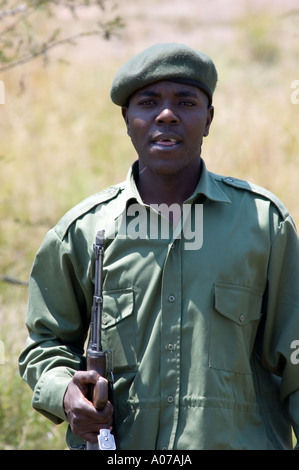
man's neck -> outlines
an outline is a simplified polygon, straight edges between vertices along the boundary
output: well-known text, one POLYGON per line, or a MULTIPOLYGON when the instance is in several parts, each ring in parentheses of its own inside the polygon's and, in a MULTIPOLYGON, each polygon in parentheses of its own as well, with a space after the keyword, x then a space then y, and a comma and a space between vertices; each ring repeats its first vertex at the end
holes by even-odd
POLYGON ((149 205, 154 204, 165 204, 169 206, 173 204, 183 205, 184 201, 193 194, 199 181, 202 169, 202 161, 200 160, 197 170, 192 169, 192 171, 187 170, 183 171, 176 175, 164 175, 153 173, 146 168, 141 169, 139 172, 136 183, 141 197, 144 202, 149 205))

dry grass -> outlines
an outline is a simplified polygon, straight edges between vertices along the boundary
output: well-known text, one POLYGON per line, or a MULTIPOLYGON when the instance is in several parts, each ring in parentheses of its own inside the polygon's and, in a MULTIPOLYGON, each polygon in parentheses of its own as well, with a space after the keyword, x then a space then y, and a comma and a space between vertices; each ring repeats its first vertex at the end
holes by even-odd
MULTIPOLYGON (((297 3, 290 1, 237 2, 227 1, 225 10, 220 8, 221 0, 212 0, 200 9, 197 1, 154 1, 140 4, 129 0, 120 9, 127 24, 121 40, 115 39, 108 43, 85 39, 78 47, 56 52, 56 58, 69 54, 70 66, 53 59, 45 68, 39 60, 23 68, 10 71, 0 78, 5 82, 6 104, 0 106, 0 211, 0 259, 1 275, 26 281, 35 254, 48 228, 56 222, 68 208, 88 195, 125 178, 128 167, 135 158, 119 110, 110 104, 109 89, 113 74, 126 58, 150 44, 160 41, 180 41, 202 49, 213 57, 217 65, 220 79, 215 98, 215 118, 210 135, 204 144, 204 158, 212 171, 251 180, 271 190, 283 200, 299 227, 299 208, 297 195, 299 154, 298 123, 299 106, 291 103, 291 81, 298 79, 298 14, 282 15, 297 3), (246 8, 240 11, 241 2, 246 8)), ((0 365, 0 449, 41 449, 64 448, 64 428, 56 428, 30 409, 31 391, 20 381, 17 370, 17 358, 25 340, 24 318, 28 291, 23 287, 0 281, 0 339, 5 345, 5 364, 0 365)))

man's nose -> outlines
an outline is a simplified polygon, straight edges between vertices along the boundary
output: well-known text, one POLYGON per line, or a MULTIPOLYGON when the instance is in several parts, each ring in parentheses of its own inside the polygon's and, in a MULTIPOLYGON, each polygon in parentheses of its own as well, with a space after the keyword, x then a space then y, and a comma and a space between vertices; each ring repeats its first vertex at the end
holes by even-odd
POLYGON ((159 123, 166 123, 177 124, 179 121, 179 119, 175 113, 171 108, 172 107, 163 107, 159 113, 156 118, 156 122, 159 123))

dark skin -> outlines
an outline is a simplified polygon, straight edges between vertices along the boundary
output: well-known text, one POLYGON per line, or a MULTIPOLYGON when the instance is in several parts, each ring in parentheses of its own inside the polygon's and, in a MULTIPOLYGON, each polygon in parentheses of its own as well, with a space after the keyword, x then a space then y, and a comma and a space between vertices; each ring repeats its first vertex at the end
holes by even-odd
POLYGON ((138 90, 130 99, 129 106, 122 108, 122 113, 126 123, 128 133, 139 157, 139 177, 137 183, 139 191, 143 200, 148 203, 165 203, 169 205, 175 203, 181 205, 194 191, 199 179, 201 171, 201 148, 203 137, 208 135, 214 112, 214 108, 208 105, 208 98, 204 92, 193 86, 179 84, 166 81, 160 81, 138 90))
POLYGON ((86 397, 88 393, 88 384, 96 384, 100 376, 96 371, 77 371, 74 375, 70 383, 69 384, 64 397, 64 409, 69 423, 73 432, 86 441, 93 443, 97 443, 97 436, 100 429, 112 429, 113 408, 110 402, 108 400, 106 407, 100 411, 95 408, 92 402, 89 401, 86 397))
MULTIPOLYGON (((181 206, 186 199, 193 193, 198 183, 201 172, 201 149, 203 138, 208 135, 214 112, 213 106, 209 106, 209 100, 205 93, 196 87, 163 80, 147 86, 137 91, 130 99, 128 106, 122 108, 122 114, 126 124, 128 133, 138 155, 139 163, 139 172, 137 186, 143 201, 148 204, 177 204, 181 206)), ((74 433, 85 440, 96 443, 98 433, 100 428, 111 428, 113 408, 109 401, 103 411, 98 411, 87 398, 87 387, 89 383, 96 384, 100 374, 94 371, 80 371, 75 374, 67 389, 64 399, 64 407, 68 420, 74 433)))

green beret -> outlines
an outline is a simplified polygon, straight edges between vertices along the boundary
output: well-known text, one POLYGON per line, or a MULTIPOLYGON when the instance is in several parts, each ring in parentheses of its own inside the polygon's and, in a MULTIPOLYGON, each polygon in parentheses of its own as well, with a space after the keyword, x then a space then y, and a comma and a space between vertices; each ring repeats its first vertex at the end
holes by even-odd
POLYGON ((123 65, 116 74, 113 81, 110 94, 112 101, 119 106, 126 106, 130 97, 139 89, 144 87, 152 83, 162 80, 167 80, 196 86, 207 94, 211 104, 213 94, 217 81, 217 72, 213 61, 204 53, 182 44, 170 43, 153 45, 132 58, 123 65))

